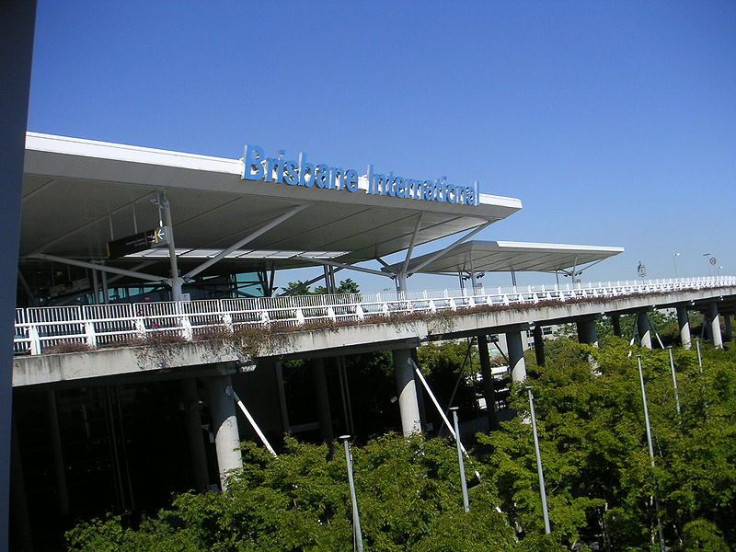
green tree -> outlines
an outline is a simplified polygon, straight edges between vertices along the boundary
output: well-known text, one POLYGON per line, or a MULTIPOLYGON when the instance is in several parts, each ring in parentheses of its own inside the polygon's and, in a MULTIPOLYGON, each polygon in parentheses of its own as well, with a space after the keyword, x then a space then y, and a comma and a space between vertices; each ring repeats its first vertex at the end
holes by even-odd
MULTIPOLYGON (((659 497, 659 512, 669 546, 680 546, 689 523, 702 519, 714 524, 729 547, 735 544, 733 503, 736 498, 736 417, 736 377, 734 353, 704 348, 705 364, 701 373, 694 351, 677 350, 675 357, 682 416, 677 415, 667 352, 636 349, 642 356, 657 465, 652 470, 646 445, 642 401, 636 360, 623 340, 610 339, 599 349, 560 339, 548 348, 548 366, 531 370, 529 383, 534 390, 553 536, 558 542, 570 547, 578 540, 602 542, 608 550, 647 550, 657 540, 655 496, 659 497), (589 357, 595 359, 595 370, 591 369, 589 357)), ((528 535, 541 534, 541 508, 530 426, 523 421, 529 403, 523 389, 516 388, 511 404, 523 417, 504 424, 503 431, 479 438, 491 450, 484 458, 505 512, 528 535)))
MULTIPOLYGON (((356 282, 349 278, 345 280, 340 281, 338 287, 336 288, 335 293, 340 294, 356 294, 360 293, 359 285, 356 282)), ((323 286, 318 286, 313 293, 318 294, 327 294, 327 289, 323 286)))
MULTIPOLYGON (((163 552, 184 550, 290 552, 352 550, 352 518, 344 454, 330 454, 327 446, 304 445, 287 438, 284 452, 276 459, 251 443, 244 447, 244 468, 234 474, 227 493, 183 494, 175 498, 172 506, 135 528, 124 527, 119 517, 84 523, 66 534, 70 551, 125 551, 154 550, 163 552)), ((469 517, 463 513, 455 447, 444 440, 426 440, 419 436, 408 439, 394 435, 386 435, 361 447, 354 447, 354 471, 366 549, 378 552, 444 550, 471 552, 484 550, 517 551, 514 533, 502 514, 494 510, 490 486, 481 484, 473 490, 473 512, 469 517)))

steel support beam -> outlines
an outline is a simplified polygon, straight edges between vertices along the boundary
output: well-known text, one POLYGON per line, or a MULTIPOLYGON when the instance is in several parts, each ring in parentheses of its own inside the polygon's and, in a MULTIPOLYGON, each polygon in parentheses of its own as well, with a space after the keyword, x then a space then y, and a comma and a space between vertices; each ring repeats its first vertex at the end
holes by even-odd
POLYGON ((165 192, 159 192, 157 198, 159 208, 163 209, 163 222, 166 227, 169 257, 171 278, 167 283, 170 285, 172 292, 172 299, 175 301, 181 301, 182 297, 182 289, 183 279, 179 276, 178 263, 175 244, 172 218, 171 215, 170 204, 166 196, 165 192))
POLYGON ((404 261, 396 279, 397 285, 399 291, 407 291, 407 277, 408 268, 415 245, 416 239, 418 235, 424 213, 422 211, 418 216, 412 235, 411 239, 404 261))
POLYGON ((147 191, 146 193, 134 198, 129 202, 81 226, 65 232, 60 236, 53 239, 47 242, 35 249, 29 252, 29 255, 39 253, 50 248, 58 243, 68 239, 71 236, 95 226, 97 226, 100 222, 111 219, 110 217, 126 210, 136 203, 145 199, 151 195, 151 191, 147 191))
MULTIPOLYGON (((325 280, 325 274, 318 276, 306 282, 301 286, 294 289, 290 291, 282 293, 278 295, 279 297, 286 296, 298 295, 300 291, 306 290, 313 284, 321 280, 325 280)), ((343 269, 339 268, 334 271, 335 273, 343 269)), ((325 284, 325 288, 329 288, 326 282, 325 284)))
POLYGON ((218 254, 214 257, 206 261, 183 276, 185 280, 190 279, 212 266, 234 251, 264 234, 292 217, 307 208, 309 205, 300 205, 291 209, 285 213, 271 220, 257 230, 249 234, 218 254))
POLYGON ((360 267, 329 260, 306 256, 297 256, 296 258, 302 259, 314 262, 318 264, 326 265, 344 269, 352 270, 356 271, 390 278, 394 278, 394 273, 388 273, 377 270, 360 267))
POLYGON ((407 277, 421 271, 421 269, 433 262, 438 258, 470 239, 490 225, 492 222, 486 222, 468 233, 451 244, 447 247, 437 252, 421 263, 413 267, 407 273, 407 277))
POLYGON ((32 259, 43 260, 76 266, 93 270, 115 274, 152 282, 170 284, 170 280, 154 275, 93 263, 46 254, 34 254, 26 257, 28 259, 32 259))

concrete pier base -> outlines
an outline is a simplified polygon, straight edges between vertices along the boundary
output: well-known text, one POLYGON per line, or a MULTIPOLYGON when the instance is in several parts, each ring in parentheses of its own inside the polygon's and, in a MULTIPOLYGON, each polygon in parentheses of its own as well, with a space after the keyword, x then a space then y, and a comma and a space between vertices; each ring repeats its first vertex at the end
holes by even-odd
POLYGON ((719 349, 723 349, 723 342, 720 324, 720 319, 717 304, 714 302, 709 304, 706 318, 709 326, 711 341, 714 348, 719 349))
POLYGON ((495 406, 496 401, 495 392, 495 385, 490 362, 488 343, 486 334, 478 334, 477 338, 480 363, 483 382, 483 392, 486 403, 488 423, 490 429, 497 429, 499 424, 495 406))
POLYGON ((196 380, 192 377, 181 381, 182 396, 186 420, 189 453, 194 485, 196 490, 201 491, 206 490, 209 484, 209 478, 203 433, 199 399, 196 380))
MULTIPOLYGON (((28 508, 28 500, 26 492, 23 464, 17 428, 13 422, 11 449, 12 456, 11 467, 11 481, 9 487, 12 493, 11 500, 12 521, 16 534, 11 549, 33 552, 33 535, 28 508)), ((9 525, 7 517, 0 524, 6 532, 9 525)), ((0 549, 5 550, 2 546, 7 546, 7 543, 0 543, 0 549)))
POLYGON ((613 334, 617 337, 622 337, 622 334, 620 322, 620 314, 611 314, 610 316, 611 318, 613 334))
POLYGON ((59 504, 59 510, 62 516, 68 516, 70 512, 68 491, 64 458, 60 432, 56 399, 56 392, 50 389, 46 394, 48 414, 49 431, 53 457, 59 504))
POLYGON ((690 327, 688 311, 686 306, 677 306, 676 310, 681 342, 683 349, 690 349, 692 345, 691 340, 690 327))
POLYGON ((226 491, 228 475, 231 470, 242 468, 242 456, 240 450, 240 441, 234 400, 230 394, 231 380, 230 376, 216 376, 208 379, 207 384, 210 400, 210 407, 215 435, 215 442, 219 473, 222 489, 226 491))
POLYGON ((534 346, 536 361, 538 366, 545 366, 545 356, 544 345, 543 330, 541 324, 535 323, 533 332, 534 346))
POLYGON ((640 345, 644 348, 652 349, 652 345, 651 330, 648 317, 648 313, 645 309, 637 312, 637 325, 640 345))
POLYGON ((408 349, 395 349, 393 352, 396 385, 398 396, 403 436, 407 437, 415 433, 421 433, 422 429, 421 420, 413 369, 409 361, 412 352, 408 349))
POLYGON ((580 343, 592 345, 598 348, 599 344, 596 326, 595 318, 584 318, 576 321, 578 340, 580 343))
POLYGON ((324 360, 320 358, 312 360, 311 372, 318 412, 321 433, 323 441, 329 443, 333 441, 334 437, 328 390, 325 369, 324 360))
POLYGON ((526 368, 524 354, 523 342, 526 333, 516 330, 505 333, 506 337, 509 361, 509 369, 511 373, 512 382, 522 382, 526 380, 526 368))

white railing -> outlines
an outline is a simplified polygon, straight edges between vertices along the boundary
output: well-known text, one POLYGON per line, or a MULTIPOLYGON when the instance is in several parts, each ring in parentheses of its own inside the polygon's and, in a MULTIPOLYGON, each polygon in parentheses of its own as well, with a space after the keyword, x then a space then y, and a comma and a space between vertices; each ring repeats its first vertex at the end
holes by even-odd
POLYGON ((281 327, 298 327, 313 322, 358 322, 371 318, 387 317, 392 314, 466 309, 483 306, 511 308, 539 304, 582 300, 613 299, 628 296, 736 286, 736 276, 719 276, 700 278, 604 282, 572 285, 552 285, 486 288, 477 289, 475 295, 468 291, 419 291, 206 300, 186 302, 150 302, 130 304, 114 304, 16 309, 14 345, 14 353, 38 355, 45 351, 71 349, 75 343, 83 347, 99 347, 140 343, 149 336, 177 336, 182 339, 189 340, 235 331, 245 326, 275 324, 281 327))

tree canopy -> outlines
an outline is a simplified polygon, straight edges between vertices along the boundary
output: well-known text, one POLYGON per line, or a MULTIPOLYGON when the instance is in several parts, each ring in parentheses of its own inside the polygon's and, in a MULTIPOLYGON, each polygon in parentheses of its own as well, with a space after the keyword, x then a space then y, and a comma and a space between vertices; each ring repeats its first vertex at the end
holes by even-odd
MULTIPOLYGON (((533 551, 582 550, 635 551, 658 550, 657 517, 661 521, 668 551, 723 551, 736 548, 736 351, 705 349, 702 369, 693 351, 676 350, 674 356, 682 414, 678 415, 667 351, 631 350, 626 341, 611 337, 603 340, 600 349, 559 338, 548 345, 546 367, 529 366, 529 380, 512 391, 511 403, 518 415, 495 432, 478 435, 465 470, 470 486, 471 513, 462 510, 457 458, 454 444, 447 439, 404 438, 388 433, 354 449, 355 478, 367 551, 533 551), (552 531, 551 536, 544 533, 526 384, 533 389, 552 531), (641 354, 654 441, 655 467, 650 465, 636 355, 641 354)), ((186 493, 175 497, 172 506, 134 526, 116 517, 82 523, 67 534, 70 551, 184 550, 239 551, 327 551, 352 549, 351 511, 345 459, 338 445, 307 445, 287 437, 283 452, 275 459, 253 444, 244 444, 244 469, 234 473, 228 493, 186 493)), ((419 354, 426 371, 457 373, 465 360, 466 344, 429 348, 419 354)))

